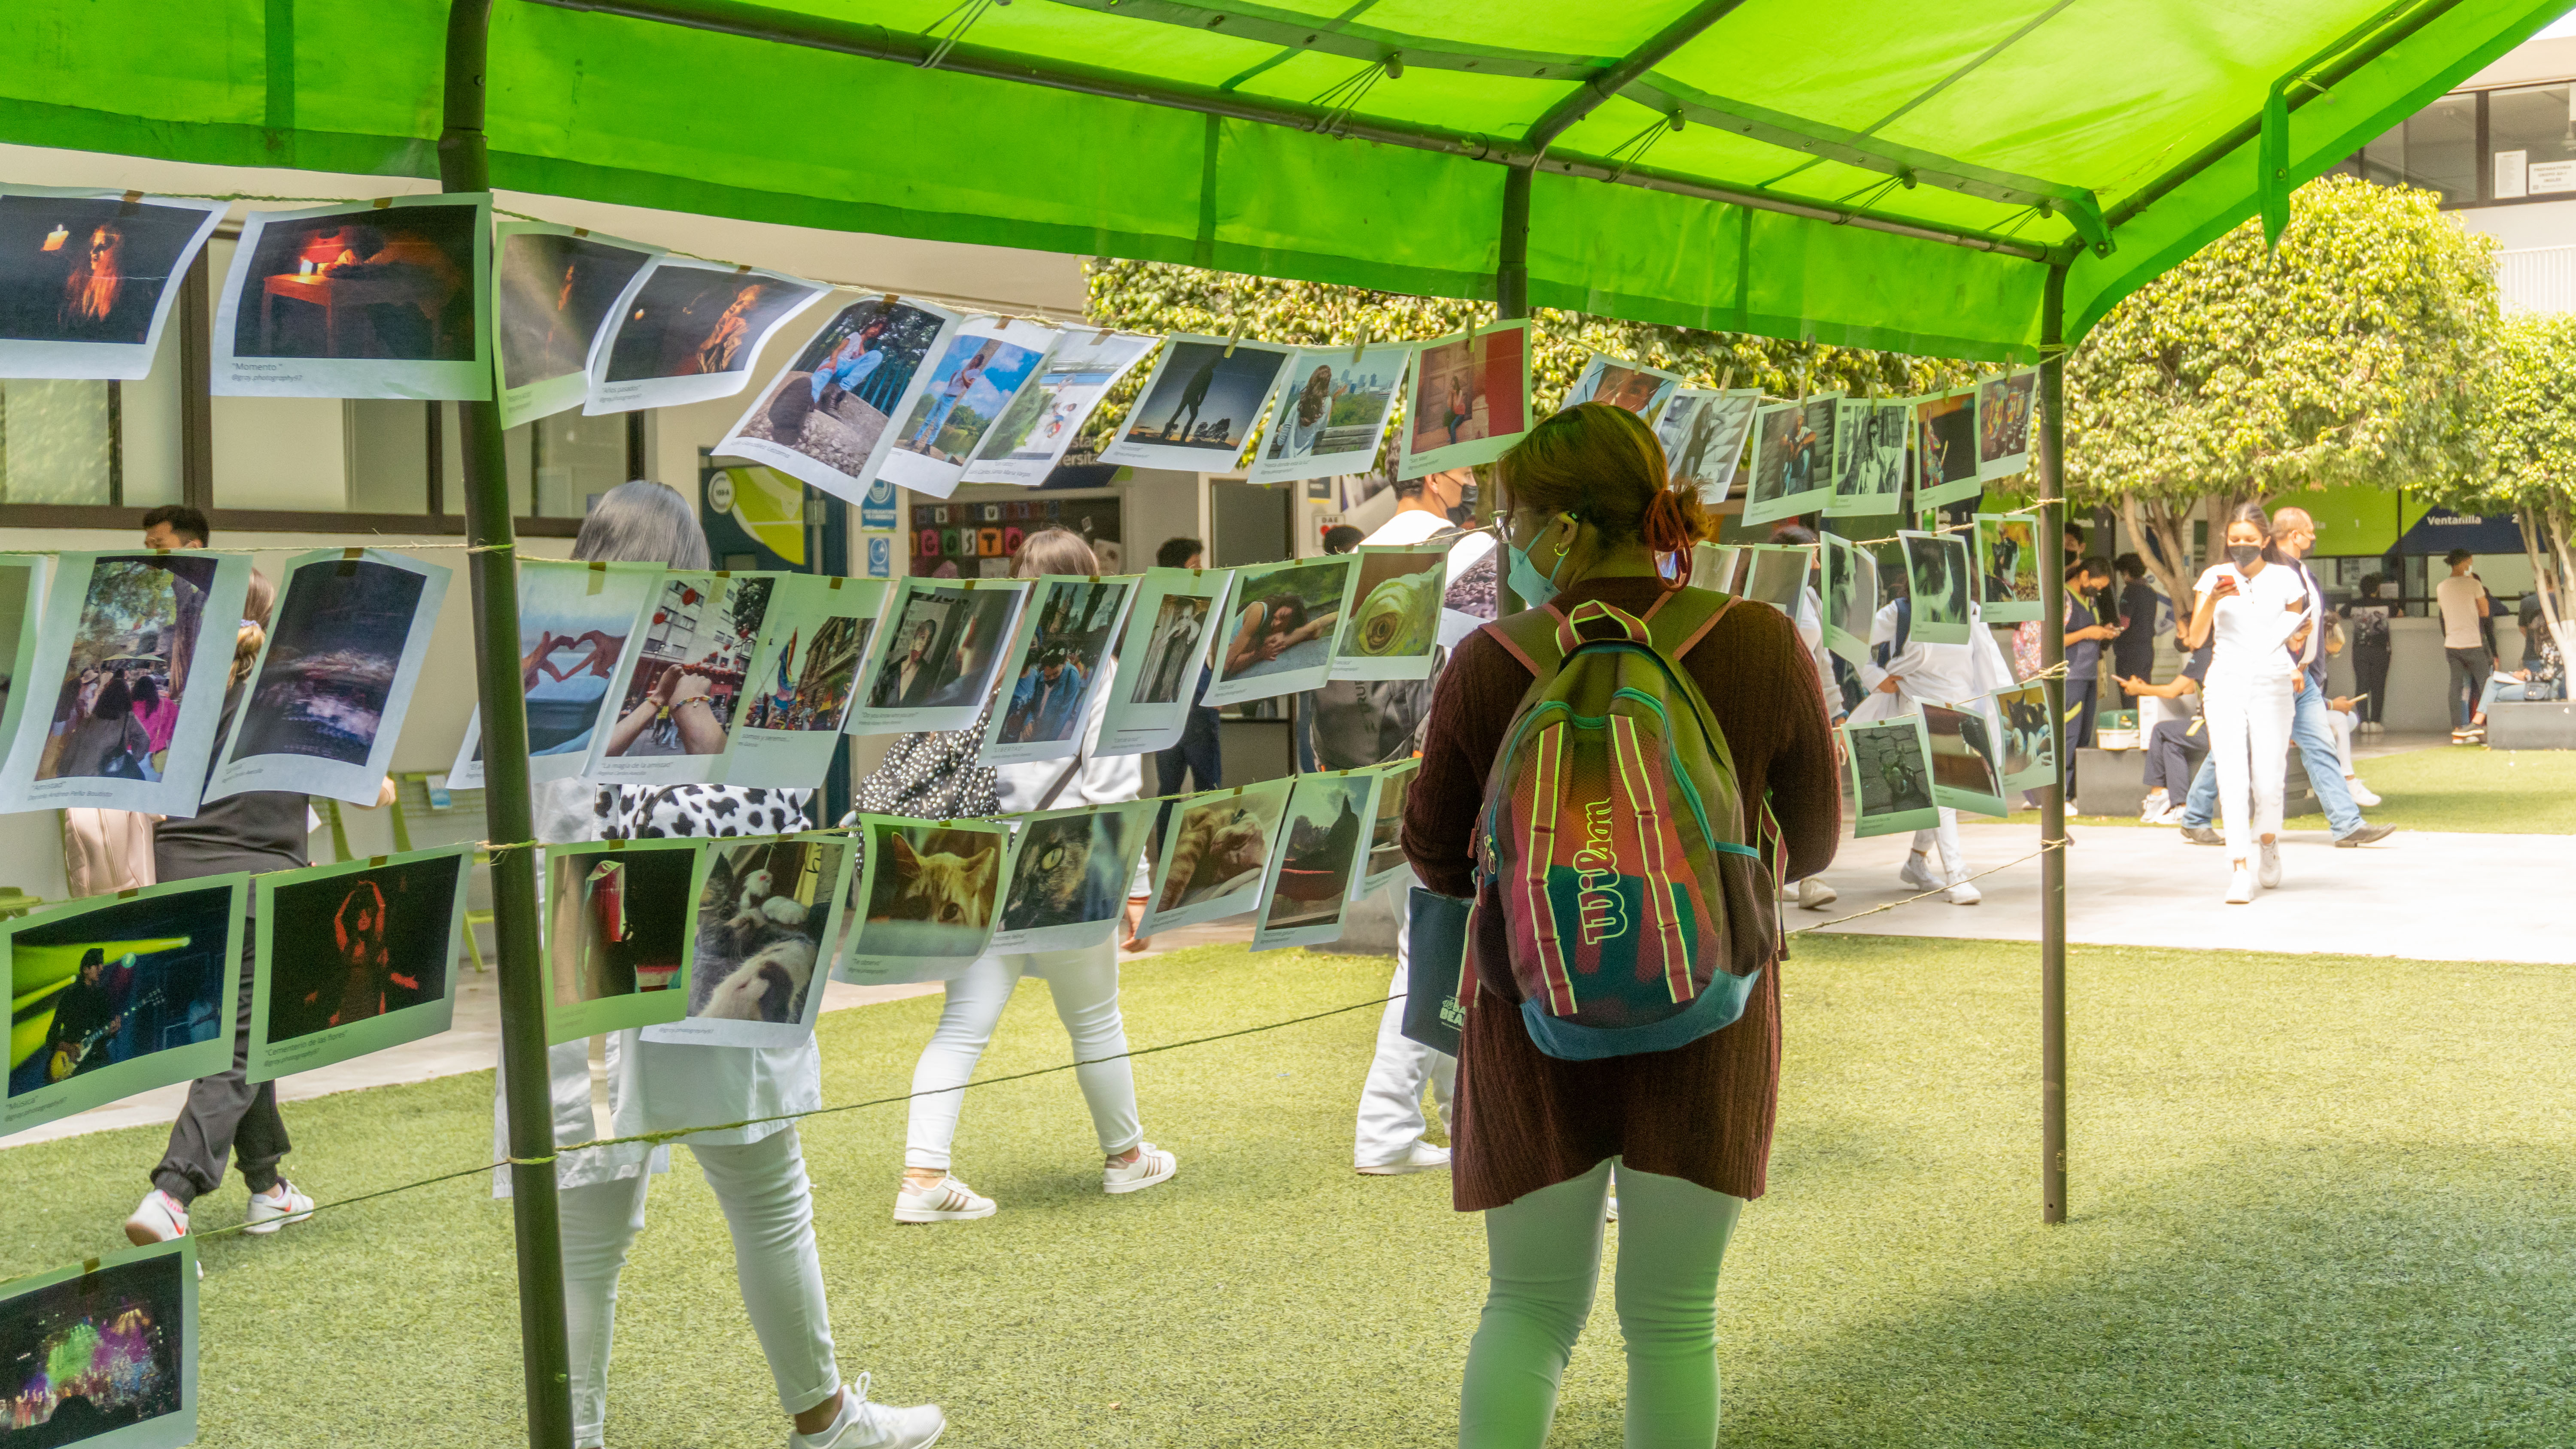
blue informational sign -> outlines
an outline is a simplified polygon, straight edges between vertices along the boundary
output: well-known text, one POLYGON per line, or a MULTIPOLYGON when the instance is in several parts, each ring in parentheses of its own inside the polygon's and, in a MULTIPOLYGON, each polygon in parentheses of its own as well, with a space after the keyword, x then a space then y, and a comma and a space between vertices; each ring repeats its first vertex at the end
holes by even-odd
POLYGON ((894 530, 898 525, 898 512, 895 486, 886 480, 880 477, 871 484, 860 506, 860 527, 864 530, 894 530))
POLYGON ((864 534, 866 541, 866 578, 892 578, 892 535, 883 533, 864 534))

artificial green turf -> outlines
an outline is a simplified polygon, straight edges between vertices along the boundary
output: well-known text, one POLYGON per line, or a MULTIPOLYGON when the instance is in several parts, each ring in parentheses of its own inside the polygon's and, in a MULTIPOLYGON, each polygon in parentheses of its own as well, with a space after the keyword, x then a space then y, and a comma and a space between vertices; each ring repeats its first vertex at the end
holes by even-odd
MULTIPOLYGON (((2364 809, 2367 820, 2413 830, 2478 833, 2576 834, 2576 751, 2504 751, 2465 746, 2439 746, 2360 760, 2356 772, 2385 803, 2364 809)), ((2082 825, 2138 826, 2135 816, 2070 816, 2082 825)), ((2285 829, 2322 831, 2329 827, 2320 813, 2285 820, 2285 829)), ((2039 812, 2027 809, 2007 817, 2015 823, 2037 823, 2039 812)))
MULTIPOLYGON (((2035 952, 2026 945, 1803 935, 1786 965, 1785 1074, 1770 1193, 1744 1215, 1721 1292, 1727 1446, 2565 1445, 2576 1386, 2568 1182, 2576 1008, 2570 968, 2074 947, 2070 954, 2073 1223, 2038 1223, 2035 952)), ((1443 1446, 1454 1443, 1456 1378, 1481 1295, 1481 1231, 1448 1207, 1446 1175, 1364 1180, 1350 1172, 1351 1116, 1376 1017, 1365 1011, 1137 1062, 1147 1131, 1184 1160, 1177 1181, 1126 1199, 1100 1196, 1088 1120, 1069 1074, 977 1089, 967 1099, 957 1171, 1004 1206, 989 1222, 897 1230, 886 1219, 902 1147, 897 1107, 817 1118, 805 1130, 844 1369, 875 1371, 881 1397, 944 1402, 958 1449, 1224 1445, 1443 1446)), ((520 1409, 509 1219, 475 1179, 323 1214, 270 1240, 207 1244, 203 1443, 220 1446, 507 1444, 520 1409)), ((683 1150, 625 1277, 612 1388, 612 1446, 776 1445, 784 1428, 736 1293, 722 1220, 683 1150)), ((480 1160, 489 1143, 488 1075, 290 1103, 296 1180, 327 1200, 480 1160)), ((1212 946, 1130 967, 1125 1006, 1137 1045, 1271 1021, 1383 993, 1386 961, 1212 946)), ((160 1148, 158 1131, 128 1130, 15 1149, 0 1274, 49 1268, 110 1246, 160 1148)), ((934 997, 824 1017, 827 1101, 900 1093, 938 1007, 934 997)), ((1623 1373, 1607 1294, 1568 1372, 1555 1446, 1617 1446, 1623 1373)), ((1066 1058, 1041 986, 1014 1001, 984 1066, 996 1075, 1066 1058)), ((244 1199, 234 1183, 200 1207, 207 1227, 234 1220, 244 1199)))

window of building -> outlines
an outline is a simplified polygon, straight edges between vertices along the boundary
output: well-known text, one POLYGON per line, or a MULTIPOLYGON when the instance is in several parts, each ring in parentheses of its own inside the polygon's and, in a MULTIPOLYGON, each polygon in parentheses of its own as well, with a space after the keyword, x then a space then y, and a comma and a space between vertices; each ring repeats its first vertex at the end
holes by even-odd
POLYGON ((2365 147, 2357 162, 2362 178, 2386 184, 2410 185, 2440 192, 2444 206, 2474 205, 2479 199, 2478 97, 2474 95, 2445 96, 2365 147))
POLYGON ((2375 140, 2332 170, 2383 184, 2409 185, 2437 191, 2444 209, 2576 200, 2576 80, 2446 95, 2375 140))

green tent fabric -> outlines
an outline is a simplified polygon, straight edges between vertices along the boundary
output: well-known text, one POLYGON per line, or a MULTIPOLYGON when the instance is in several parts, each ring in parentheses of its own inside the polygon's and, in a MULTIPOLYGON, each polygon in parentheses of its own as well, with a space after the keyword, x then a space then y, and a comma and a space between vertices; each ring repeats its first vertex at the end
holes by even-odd
MULTIPOLYGON (((2320 172, 2558 15, 2568 0, 2005 0, 1956 7, 1878 0, 1657 0, 1617 7, 1563 0, 1036 0, 952 8, 949 0, 807 0, 770 8, 717 0, 493 0, 489 135, 495 184, 513 190, 812 226, 1204 264, 1236 271, 1475 298, 1495 296, 1507 164, 1528 162, 1532 126, 1593 103, 1547 146, 1529 190, 1528 301, 1647 320, 1988 359, 2037 355, 2049 263, 2065 262, 2068 335, 2291 185, 2320 172), (1137 100, 1137 91, 1190 98, 1224 116, 1137 100), (2279 175, 2257 184, 2267 140, 2279 175), (954 36, 937 69, 915 63, 954 36)), ((430 0, 16 0, 0 69, 0 141, 214 163, 435 176, 446 4, 430 0)))

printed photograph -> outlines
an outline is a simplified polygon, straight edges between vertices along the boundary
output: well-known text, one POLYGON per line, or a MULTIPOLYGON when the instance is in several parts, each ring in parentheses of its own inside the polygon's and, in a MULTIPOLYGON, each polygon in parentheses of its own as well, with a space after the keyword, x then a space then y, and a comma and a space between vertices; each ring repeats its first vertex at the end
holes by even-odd
POLYGON ((1409 868, 1409 862, 1403 851, 1401 837, 1404 807, 1416 770, 1409 766, 1388 771, 1381 780, 1369 840, 1365 874, 1372 879, 1401 868, 1409 868))
POLYGON ((846 478, 861 479, 890 425, 890 418, 950 319, 945 314, 898 302, 890 306, 881 297, 843 307, 774 380, 737 426, 739 436, 767 441, 805 456, 846 478))
POLYGON ((1375 460, 1411 350, 1408 346, 1369 348, 1355 359, 1349 349, 1310 349, 1300 352, 1291 365, 1274 406, 1268 434, 1249 475, 1252 482, 1263 483, 1367 470, 1375 460))
POLYGON ((1665 452, 1672 481, 1694 483, 1706 504, 1722 503, 1731 488, 1753 423, 1759 394, 1755 388, 1723 392, 1701 389, 1680 389, 1666 403, 1656 425, 1656 434, 1665 452))
POLYGON ((1325 560, 1260 566, 1239 570, 1227 637, 1218 661, 1217 680, 1235 681, 1328 666, 1332 636, 1339 619, 1347 579, 1359 560, 1354 556, 1339 556, 1325 560))
POLYGON ((603 754, 611 759, 721 754, 742 708, 749 660, 777 582, 773 577, 685 573, 663 579, 626 692, 610 724, 603 754))
POLYGON ((839 731, 852 697, 852 687, 875 623, 874 619, 833 616, 789 632, 776 658, 774 677, 767 690, 753 699, 744 719, 745 728, 808 732, 839 731))
POLYGON ((2029 515, 1978 515, 1975 520, 1982 602, 1988 622, 2012 622, 2040 617, 2039 551, 2037 545, 2037 521, 2029 515))
POLYGON ((1850 544, 1837 535, 1823 535, 1823 568, 1822 621, 1824 641, 1830 652, 1856 665, 1866 654, 1870 631, 1879 607, 1876 562, 1868 550, 1850 544))
POLYGON ((14 681, 27 666, 34 649, 36 615, 40 605, 35 586, 39 570, 30 560, 0 560, 0 754, 4 754, 15 734, 12 710, 14 681))
POLYGON ((206 210, 107 197, 59 197, 0 194, 0 339, 138 345, 151 341, 151 324, 165 293, 183 273, 207 220, 206 210))
POLYGON ((1597 402, 1619 407, 1652 422, 1680 385, 1678 376, 1594 351, 1559 406, 1560 411, 1585 403, 1597 402))
POLYGON ((1917 479, 1916 505, 1925 508, 1976 496, 1979 467, 1977 455, 1975 392, 1971 390, 1948 395, 1922 399, 1915 403, 1917 479))
POLYGON ((1154 910, 1165 913, 1212 902, 1259 887, 1288 790, 1277 788, 1236 794, 1225 790, 1205 799, 1185 802, 1172 827, 1154 910))
POLYGON ((467 861, 452 854, 279 886, 273 891, 267 1042, 276 1043, 446 998, 456 944, 449 933, 467 861))
POLYGON ((475 204, 431 204, 380 209, 368 208, 269 222, 260 231, 248 265, 237 264, 232 355, 239 358, 305 358, 472 362, 476 358, 475 238, 483 213, 475 204))
POLYGON ((496 260, 498 311, 495 330, 504 387, 513 389, 586 371, 591 345, 628 284, 651 259, 653 254, 589 238, 546 232, 518 232, 504 238, 496 260))
POLYGON ((1971 571, 1966 540, 1957 534, 1899 533, 1906 563, 1908 591, 1912 599, 1912 636, 1931 643, 1967 643, 1971 617, 1971 571))
POLYGON ((373 752, 428 580, 420 573, 364 559, 309 564, 294 571, 277 606, 267 653, 240 722, 233 758, 272 754, 310 756, 363 766, 373 752))
POLYGON ((712 844, 709 876, 700 893, 688 1018, 791 1024, 804 1022, 819 968, 833 944, 824 939, 848 844, 822 840, 766 839, 712 844))
POLYGON ((1114 919, 1123 910, 1130 884, 1129 831, 1145 829, 1144 818, 1114 808, 1027 821, 998 929, 1003 932, 1033 931, 1114 919))
POLYGON ((980 952, 992 932, 999 896, 1007 836, 995 827, 979 829, 900 824, 871 819, 866 833, 873 868, 862 928, 867 954, 918 957, 970 957, 980 952))
POLYGON ((1839 398, 1831 395, 1807 400, 1804 404, 1788 403, 1762 408, 1755 417, 1752 473, 1748 480, 1743 521, 1747 524, 1774 521, 1808 511, 1813 495, 1831 490, 1839 398))
POLYGON ((1988 479, 2016 474, 2028 465, 2032 422, 2038 376, 2036 370, 2026 370, 1983 381, 1977 391, 1976 408, 1978 424, 1980 477, 1988 479))
POLYGON ((1408 410, 1408 455, 1422 455, 1468 443, 1514 437, 1527 431, 1527 328, 1505 327, 1423 347, 1417 354, 1408 410))
POLYGON ((1279 864, 1262 927, 1273 932, 1333 925, 1341 919, 1352 881, 1352 873, 1371 825, 1363 816, 1374 781, 1365 776, 1333 777, 1302 777, 1291 792, 1285 832, 1279 838, 1279 864))
POLYGON ((1754 546, 1749 551, 1750 561, 1740 593, 1746 599, 1764 603, 1793 618, 1797 616, 1816 550, 1805 546, 1754 546))
POLYGON ((1033 484, 1042 481, 1072 444, 1105 393, 1154 347, 1158 339, 1124 334, 1093 340, 1096 334, 1079 332, 1067 335, 1048 356, 1038 382, 1023 390, 986 436, 964 476, 965 481, 1033 484))
MULTIPOLYGON (((0 1443, 12 1449, 69 1449, 186 1411, 187 1257, 174 1242, 166 1249, 106 1265, 0 1300, 0 1392, 7 1416, 0 1420, 0 1443)), ((172 1434, 171 1443, 185 1442, 185 1427, 167 1424, 146 1432, 172 1434)))
POLYGON ((979 706, 985 698, 1006 655, 1008 629, 1024 592, 1007 589, 974 590, 917 584, 902 596, 900 610, 893 619, 890 651, 869 689, 870 708, 893 709, 979 706))
POLYGON ((1208 456, 1210 469, 1221 469, 1241 453, 1290 354, 1281 349, 1237 343, 1229 357, 1225 342, 1172 340, 1149 389, 1133 409, 1119 439, 1125 443, 1197 450, 1208 456))
POLYGON ((1990 815, 2003 814, 2003 788, 1999 766, 1999 750, 1992 725, 1981 710, 1952 708, 1928 703, 1922 706, 1935 804, 1990 815))
POLYGON ((1386 663, 1418 659, 1427 664, 1437 643, 1441 606, 1446 584, 1447 548, 1437 547, 1423 551, 1364 548, 1358 553, 1358 580, 1353 592, 1356 600, 1336 646, 1336 662, 1365 660, 1386 663))
POLYGON ((586 566, 525 560, 520 564, 520 643, 528 741, 531 757, 586 756, 613 678, 648 593, 661 587, 660 570, 610 568, 602 579, 586 566))
POLYGON ((1059 742, 1072 739, 1081 727, 1087 698, 1111 646, 1122 606, 1134 585, 1127 581, 1061 580, 1039 584, 1031 603, 1036 622, 1018 677, 1009 682, 998 743, 1059 742))
POLYGON ((1143 656, 1140 679, 1131 698, 1136 705, 1162 705, 1180 702, 1185 692, 1194 688, 1200 662, 1204 659, 1207 623, 1217 601, 1207 596, 1165 595, 1150 626, 1150 640, 1143 656))
POLYGON ((224 992, 234 893, 230 883, 71 910, 15 932, 9 955, 13 1006, 9 1092, 12 1098, 163 1051, 213 1040, 222 1035, 235 1007, 224 992))
POLYGON ((664 261, 653 268, 620 319, 604 369, 604 382, 613 383, 737 372, 749 368, 760 340, 772 325, 816 295, 819 288, 774 277, 664 261))
POLYGON ((1865 835, 1923 828, 1935 823, 1929 764, 1919 716, 1908 716, 1895 720, 1846 726, 1858 812, 1858 833, 1865 835))
POLYGON ((550 858, 546 897, 549 918, 547 940, 554 1006, 563 1007, 669 991, 679 982, 693 925, 690 893, 696 853, 688 848, 561 853, 550 858))
MULTIPOLYGON (((176 553, 135 556, 100 556, 94 563, 72 634, 70 655, 35 772, 36 780, 99 777, 144 781, 161 780, 197 647, 206 630, 205 607, 214 582, 217 560, 176 553)), ((208 644, 229 654, 234 632, 231 620, 222 620, 208 644)))
POLYGON ((1044 359, 1043 347, 1018 345, 972 325, 952 339, 935 365, 897 434, 895 448, 936 462, 963 465, 1044 359))
POLYGON ((2002 783, 2009 790, 2040 788, 2056 782, 2055 739, 2044 683, 2033 682, 2008 690, 1999 690, 1993 695, 2000 718, 2002 741, 2002 783))

